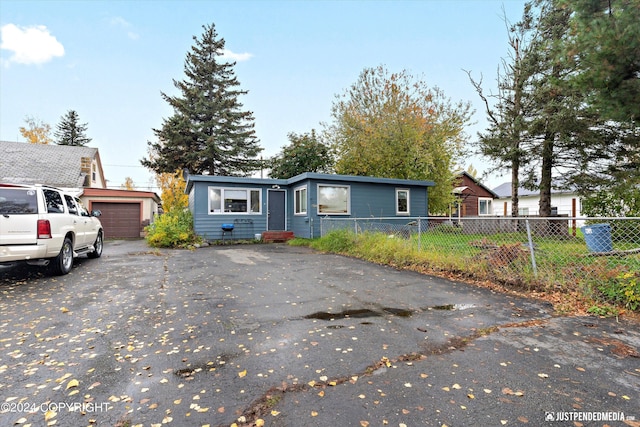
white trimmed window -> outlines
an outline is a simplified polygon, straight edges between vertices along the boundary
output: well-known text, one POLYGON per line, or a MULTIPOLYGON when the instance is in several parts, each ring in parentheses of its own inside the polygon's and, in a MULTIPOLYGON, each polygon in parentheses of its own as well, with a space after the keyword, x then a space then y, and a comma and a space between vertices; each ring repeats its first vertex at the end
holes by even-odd
POLYGON ((242 188, 231 188, 209 187, 209 214, 260 214, 262 205, 261 201, 262 193, 260 189, 242 188))
POLYGON ((307 187, 305 186, 303 187, 299 187, 294 190, 294 213, 297 215, 307 215, 307 187))
POLYGON ((409 204, 409 189, 396 189, 396 215, 410 215, 409 204))
POLYGON ((479 198, 478 201, 478 211, 479 215, 492 215, 493 211, 492 206, 492 199, 490 198, 479 198))
POLYGON ((342 186, 318 184, 317 208, 318 214, 327 215, 350 215, 350 186, 342 186))

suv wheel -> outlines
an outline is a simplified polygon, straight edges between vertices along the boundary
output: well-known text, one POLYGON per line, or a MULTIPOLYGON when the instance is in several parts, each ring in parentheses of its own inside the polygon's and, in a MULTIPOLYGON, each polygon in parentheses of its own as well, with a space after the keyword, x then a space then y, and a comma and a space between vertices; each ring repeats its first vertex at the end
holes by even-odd
POLYGON ((93 245, 93 252, 88 253, 87 256, 90 258, 98 258, 102 255, 103 247, 103 237, 102 232, 99 232, 95 241, 93 245))
POLYGON ((53 259, 50 265, 52 272, 57 275, 63 275, 68 274, 71 270, 73 263, 73 248, 72 243, 70 238, 66 237, 64 240, 62 247, 59 254, 53 259))

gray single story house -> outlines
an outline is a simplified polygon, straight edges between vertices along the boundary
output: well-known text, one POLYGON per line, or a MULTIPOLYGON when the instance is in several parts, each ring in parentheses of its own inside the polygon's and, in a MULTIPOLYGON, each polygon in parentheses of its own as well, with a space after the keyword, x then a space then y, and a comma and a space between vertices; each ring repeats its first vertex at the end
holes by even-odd
POLYGON ((224 229, 233 224, 233 232, 227 232, 229 239, 250 239, 266 231, 288 231, 299 237, 308 238, 320 236, 320 217, 352 218, 375 217, 409 217, 428 216, 428 187, 434 186, 433 181, 424 181, 313 173, 304 173, 288 179, 273 179, 203 175, 191 175, 187 177, 186 192, 189 196, 189 208, 193 215, 195 232, 207 240, 219 240, 223 238, 224 229))

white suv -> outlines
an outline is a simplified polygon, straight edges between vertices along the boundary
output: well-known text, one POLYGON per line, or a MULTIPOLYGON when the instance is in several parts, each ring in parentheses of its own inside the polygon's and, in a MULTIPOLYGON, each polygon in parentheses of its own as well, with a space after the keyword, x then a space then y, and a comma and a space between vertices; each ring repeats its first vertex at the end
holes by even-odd
POLYGON ((48 266, 53 274, 62 275, 69 273, 72 267, 74 257, 84 253, 91 258, 98 258, 102 255, 104 232, 99 219, 100 211, 89 214, 78 198, 57 188, 39 185, 0 184, 0 270, 10 268, 19 263, 25 262, 31 265, 48 266))

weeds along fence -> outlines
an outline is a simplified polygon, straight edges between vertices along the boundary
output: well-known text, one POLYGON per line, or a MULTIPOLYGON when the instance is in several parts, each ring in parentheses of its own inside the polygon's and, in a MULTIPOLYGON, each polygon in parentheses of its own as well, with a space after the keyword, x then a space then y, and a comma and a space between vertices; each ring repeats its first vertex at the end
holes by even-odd
MULTIPOLYGON (((466 273, 480 279, 489 279, 524 285, 541 289, 551 287, 569 290, 576 289, 598 293, 607 293, 607 286, 629 285, 631 290, 623 291, 638 293, 630 297, 640 302, 640 218, 580 218, 564 217, 542 218, 480 217, 453 219, 440 217, 392 218, 321 218, 321 236, 337 230, 347 231, 363 239, 371 239, 366 244, 379 246, 381 252, 391 238, 396 241, 393 247, 416 254, 417 259, 429 267, 466 273)), ((402 257, 401 252, 392 256, 402 257)))

